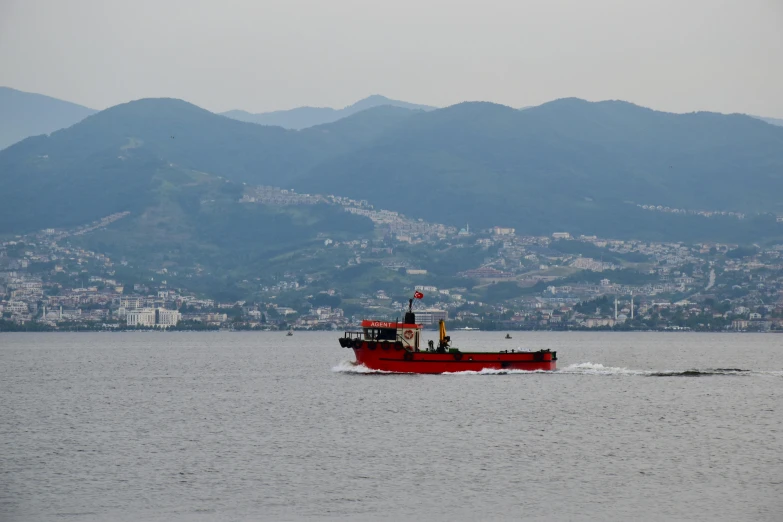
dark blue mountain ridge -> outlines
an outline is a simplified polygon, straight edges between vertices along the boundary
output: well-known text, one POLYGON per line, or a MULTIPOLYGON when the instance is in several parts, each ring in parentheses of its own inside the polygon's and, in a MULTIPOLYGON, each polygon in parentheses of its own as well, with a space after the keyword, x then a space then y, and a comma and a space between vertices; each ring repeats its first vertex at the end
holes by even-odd
POLYGON ((0 208, 0 232, 15 232, 83 223, 118 210, 144 209, 159 188, 161 174, 175 168, 206 173, 238 182, 294 188, 302 192, 336 194, 367 199, 378 206, 443 223, 476 227, 499 225, 512 226, 522 233, 550 233, 557 230, 614 237, 701 239, 768 237, 779 232, 773 218, 760 224, 749 219, 741 224, 643 211, 636 204, 654 204, 686 209, 748 212, 783 212, 778 194, 783 193, 783 129, 747 116, 709 113, 671 114, 618 101, 590 102, 569 97, 521 111, 489 102, 467 102, 431 111, 419 111, 385 105, 365 110, 333 123, 297 130, 240 122, 175 99, 143 99, 107 109, 67 129, 23 141, 0 152, 0 180, 9 203, 0 208))
POLYGON ((7 201, 0 209, 0 232, 20 232, 43 228, 78 225, 121 210, 141 210, 153 202, 159 174, 173 168, 202 172, 232 180, 262 184, 285 185, 288 181, 306 173, 325 158, 345 153, 364 144, 415 113, 408 110, 385 106, 368 109, 335 123, 298 131, 241 122, 215 114, 179 99, 143 99, 115 106, 95 114, 68 128, 45 135, 30 137, 0 152, 0 180, 7 201))
POLYGON ((249 112, 240 110, 234 110, 221 113, 222 115, 239 120, 264 125, 278 126, 289 129, 302 129, 322 124, 333 122, 367 109, 382 106, 391 106, 411 110, 420 110, 427 111, 434 110, 435 107, 410 103, 398 100, 390 99, 381 95, 374 94, 342 109, 337 109, 322 107, 300 107, 292 109, 253 114, 249 112))
MULTIPOLYGON (((492 103, 469 102, 418 115, 361 149, 325 162, 294 185, 316 192, 339 186, 348 195, 366 197, 383 207, 411 213, 414 200, 426 202, 415 210, 426 219, 454 224, 470 221, 477 227, 505 224, 538 234, 560 229, 579 233, 649 237, 666 235, 666 227, 688 227, 694 224, 669 215, 639 210, 634 204, 653 204, 693 210, 720 210, 749 212, 783 212, 778 193, 783 190, 783 130, 747 116, 710 113, 675 114, 656 111, 620 101, 590 102, 569 97, 520 111, 492 103), (380 192, 376 189, 386 179, 395 179, 395 184, 380 192)), ((683 237, 682 230, 670 231, 683 237)))
POLYGON ((29 136, 45 134, 73 125, 97 111, 80 105, 39 94, 25 92, 10 88, 0 86, 0 150, 29 136))

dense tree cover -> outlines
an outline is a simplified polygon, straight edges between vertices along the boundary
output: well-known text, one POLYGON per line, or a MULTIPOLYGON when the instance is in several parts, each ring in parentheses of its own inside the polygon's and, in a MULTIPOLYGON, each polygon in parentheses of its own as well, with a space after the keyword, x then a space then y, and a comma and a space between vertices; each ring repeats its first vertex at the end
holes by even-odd
POLYGON ((217 325, 212 325, 208 324, 198 321, 180 321, 176 326, 170 327, 169 326, 168 330, 173 331, 211 331, 218 330, 221 328, 217 325))
POLYGON ((599 314, 606 315, 612 315, 614 308, 614 296, 605 295, 595 299, 584 301, 574 306, 574 310, 579 313, 590 315, 596 313, 596 310, 599 310, 599 314))
POLYGON ((739 259, 745 257, 750 257, 759 253, 759 249, 755 247, 744 247, 740 246, 725 253, 727 258, 734 259, 739 259))
POLYGON ((474 240, 466 240, 467 245, 459 247, 445 247, 441 245, 437 247, 428 244, 406 245, 402 244, 396 247, 396 251, 416 258, 418 263, 417 268, 425 269, 431 272, 446 274, 454 274, 474 268, 480 265, 485 258, 491 255, 487 250, 478 245, 473 244, 474 240))
MULTIPOLYGON (((240 299, 245 293, 236 287, 236 281, 268 272, 272 266, 279 266, 275 258, 322 242, 317 237, 319 233, 328 233, 332 236, 371 234, 374 227, 368 219, 347 213, 338 208, 325 205, 298 207, 273 207, 251 204, 238 204, 224 182, 214 183, 209 182, 181 188, 165 195, 158 195, 158 203, 141 214, 119 221, 114 226, 75 240, 89 248, 98 249, 111 257, 144 261, 145 266, 204 266, 204 276, 182 283, 195 291, 201 291, 225 300, 240 299)), ((130 282, 141 282, 131 274, 124 274, 130 282)), ((177 276, 165 276, 175 282, 177 276)))
POLYGON ((296 131, 245 123, 216 115, 180 100, 166 99, 146 99, 113 107, 89 117, 72 127, 44 136, 29 138, 0 152, 0 183, 4 188, 3 203, 0 207, 0 233, 18 233, 49 227, 64 227, 82 224, 112 213, 126 210, 140 212, 154 202, 154 195, 161 185, 161 172, 170 177, 183 170, 195 170, 239 181, 247 181, 257 184, 283 185, 307 171, 323 159, 344 153, 372 139, 388 127, 396 125, 410 114, 408 110, 390 107, 378 107, 331 125, 296 131))
POLYGON ((26 332, 35 331, 52 331, 54 329, 44 323, 33 321, 20 324, 7 318, 0 317, 0 332, 17 332, 22 331, 26 332))
POLYGON ((756 236, 782 233, 772 219, 709 218, 643 210, 635 204, 653 204, 695 210, 781 211, 777 193, 783 190, 783 130, 749 117, 703 113, 680 115, 652 111, 622 102, 589 103, 579 100, 561 100, 523 111, 486 103, 468 103, 417 115, 364 148, 317 165, 312 174, 297 181, 296 186, 317 192, 341 185, 352 196, 362 196, 383 207, 415 213, 427 219, 458 225, 468 220, 475 227, 499 225, 513 226, 523 233, 550 233, 556 230, 613 237, 690 240, 701 238, 731 238, 738 242, 756 236))
POLYGON ((488 302, 497 302, 515 298, 527 294, 539 292, 544 289, 546 285, 542 283, 535 287, 520 287, 516 282, 500 282, 491 284, 484 288, 483 297, 488 302))
POLYGON ((340 306, 342 299, 337 295, 331 295, 324 293, 320 293, 313 296, 309 301, 310 305, 313 307, 331 307, 335 308, 340 306))

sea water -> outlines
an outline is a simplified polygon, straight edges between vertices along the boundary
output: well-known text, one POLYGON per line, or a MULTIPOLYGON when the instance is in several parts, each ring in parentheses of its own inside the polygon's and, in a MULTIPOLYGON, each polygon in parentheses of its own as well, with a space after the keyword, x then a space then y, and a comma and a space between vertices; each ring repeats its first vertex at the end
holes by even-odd
POLYGON ((338 333, 153 333, 0 334, 0 520, 68 521, 211 520, 783 520, 783 337, 771 334, 619 333, 515 333, 510 341, 501 332, 455 332, 454 344, 465 350, 516 349, 557 349, 559 370, 553 373, 489 371, 427 376, 378 373, 352 364, 353 351, 338 347, 338 333))

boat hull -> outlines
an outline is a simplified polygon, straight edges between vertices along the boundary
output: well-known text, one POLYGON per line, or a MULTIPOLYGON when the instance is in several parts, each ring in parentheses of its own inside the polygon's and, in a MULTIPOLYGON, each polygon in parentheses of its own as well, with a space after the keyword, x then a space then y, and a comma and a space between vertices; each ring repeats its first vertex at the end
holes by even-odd
POLYGON ((531 352, 450 352, 444 353, 421 351, 408 351, 398 344, 383 342, 363 341, 353 346, 357 363, 374 370, 407 373, 435 374, 470 371, 499 370, 550 371, 556 370, 556 352, 545 351, 531 352))

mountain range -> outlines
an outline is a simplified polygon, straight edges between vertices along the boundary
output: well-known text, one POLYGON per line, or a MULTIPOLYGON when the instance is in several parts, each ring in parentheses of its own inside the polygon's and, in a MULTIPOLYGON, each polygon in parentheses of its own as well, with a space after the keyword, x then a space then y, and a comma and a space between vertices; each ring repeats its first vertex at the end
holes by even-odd
POLYGON ((193 211, 197 219, 206 199, 192 195, 193 175, 231 182, 234 195, 241 193, 241 183, 282 186, 304 192, 334 194, 366 199, 377 206, 436 222, 477 228, 497 225, 515 227, 519 233, 548 234, 558 231, 618 238, 747 241, 780 236, 782 227, 770 213, 783 212, 783 129, 747 116, 710 113, 670 114, 619 101, 591 102, 572 98, 559 100, 521 111, 497 104, 472 102, 429 111, 381 105, 333 122, 298 131, 237 121, 175 99, 146 99, 115 106, 50 135, 31 137, 0 152, 0 179, 6 198, 0 209, 0 234, 81 224, 116 211, 129 210, 139 217, 151 208, 161 209, 161 194, 178 193, 163 200, 193 211), (745 212, 749 218, 709 218, 643 210, 641 204, 683 209, 745 212))
POLYGON ((217 115, 188 103, 173 99, 145 99, 116 106, 93 115, 68 128, 45 135, 28 138, 0 152, 0 179, 8 201, 0 210, 0 233, 21 230, 32 230, 49 226, 70 226, 85 222, 121 209, 139 211, 149 204, 150 190, 156 186, 157 174, 174 169, 204 172, 239 182, 266 183, 283 183, 303 175, 325 158, 344 153, 372 140, 387 128, 410 116, 412 111, 388 106, 374 108, 333 124, 296 131, 241 122, 217 115))
POLYGON ((49 133, 74 124, 97 111, 80 105, 39 94, 29 93, 6 87, 0 87, 0 150, 27 137, 49 133))
POLYGON ((683 216, 641 210, 637 203, 682 209, 754 212, 783 212, 783 203, 777 195, 783 188, 783 130, 746 116, 709 113, 670 114, 616 101, 592 103, 577 99, 562 99, 522 111, 490 103, 465 103, 428 113, 414 115, 362 149, 325 161, 292 185, 319 193, 338 186, 348 196, 367 198, 382 207, 413 213, 426 219, 454 224, 467 221, 481 227, 504 224, 529 233, 550 233, 557 230, 617 237, 669 237, 690 238, 744 228, 737 223, 689 219, 683 216), (705 231, 716 224, 714 232, 705 231))
POLYGON ((254 114, 241 110, 231 110, 220 114, 237 120, 271 126, 277 126, 289 129, 302 129, 323 124, 330 123, 368 109, 380 106, 390 106, 413 110, 432 111, 435 107, 421 105, 390 99, 380 95, 372 95, 342 109, 315 107, 299 107, 293 109, 254 114))
MULTIPOLYGON (((0 87, 0 150, 27 137, 49 133, 72 125, 98 111, 66 101, 43 95, 21 91, 6 87, 0 87)), ((412 110, 433 111, 436 107, 391 99, 380 95, 372 95, 340 110, 326 107, 305 107, 261 113, 251 113, 240 109, 227 111, 219 114, 241 121, 298 130, 314 126, 333 122, 368 109, 380 106, 391 106, 412 110)), ((750 115, 773 125, 783 126, 783 119, 750 115)), ((531 108, 533 106, 524 106, 520 110, 531 108)))
POLYGON ((764 121, 770 124, 779 126, 783 126, 783 119, 755 116, 753 116, 764 121))

